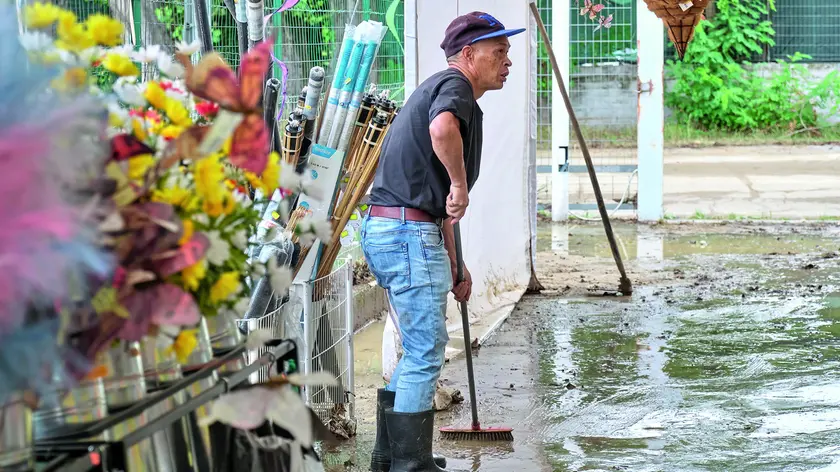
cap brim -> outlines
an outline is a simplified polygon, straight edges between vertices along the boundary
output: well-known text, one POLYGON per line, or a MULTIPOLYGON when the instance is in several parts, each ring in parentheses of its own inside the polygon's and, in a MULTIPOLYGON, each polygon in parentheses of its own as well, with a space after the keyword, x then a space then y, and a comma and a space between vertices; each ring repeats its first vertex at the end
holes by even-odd
POLYGON ((479 37, 473 40, 470 44, 483 40, 497 37, 504 36, 510 37, 521 33, 527 30, 524 27, 519 29, 507 29, 487 34, 479 37))

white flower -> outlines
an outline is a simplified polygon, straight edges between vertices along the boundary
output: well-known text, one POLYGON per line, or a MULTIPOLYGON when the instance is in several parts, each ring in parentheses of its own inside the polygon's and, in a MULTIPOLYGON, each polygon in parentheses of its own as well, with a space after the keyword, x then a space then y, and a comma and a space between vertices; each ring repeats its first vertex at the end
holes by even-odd
POLYGON ((207 261, 214 265, 219 266, 223 265, 230 257, 230 245, 221 236, 218 230, 213 230, 205 233, 210 243, 206 256, 207 261))
POLYGON ((244 230, 239 230, 232 235, 231 241, 236 248, 242 250, 246 249, 248 243, 247 236, 247 232, 244 230))
POLYGON ((293 277, 292 269, 286 266, 278 267, 276 258, 270 258, 266 266, 266 270, 269 277, 270 283, 275 295, 280 297, 285 296, 289 288, 292 285, 293 277))
POLYGON ((119 46, 113 47, 106 51, 110 54, 115 54, 125 56, 131 58, 134 52, 132 45, 128 44, 124 44, 119 46))
POLYGON ((30 32, 26 32, 19 36, 19 40, 22 47, 29 52, 41 52, 51 50, 53 46, 53 38, 41 31, 32 31, 30 32))
POLYGON ((157 59, 157 64, 160 72, 168 77, 173 78, 182 77, 185 73, 184 67, 167 54, 160 54, 157 59))
POLYGON ((257 279, 260 278, 264 276, 266 272, 266 269, 264 265, 260 264, 257 264, 252 266, 252 274, 256 280, 257 279))
POLYGON ((195 40, 188 44, 179 40, 176 44, 176 49, 179 54, 186 55, 192 55, 200 50, 201 44, 199 40, 195 40))
POLYGON ((198 213, 193 216, 194 223, 195 222, 201 225, 205 226, 209 225, 209 217, 204 213, 198 213))
POLYGON ((131 53, 131 59, 137 62, 146 63, 151 63, 157 61, 161 53, 161 49, 159 45, 152 45, 150 46, 142 47, 138 50, 131 53))
POLYGON ((175 100, 182 102, 186 99, 186 93, 182 90, 175 87, 171 87, 164 92, 166 96, 175 100))
POLYGON ((63 63, 71 67, 80 67, 88 65, 84 63, 82 59, 73 53, 70 52, 63 49, 58 49, 57 51, 60 58, 63 63))
POLYGON ((235 304, 233 309, 238 315, 242 315, 246 313, 250 305, 250 301, 249 298, 240 298, 235 304))
POLYGON ((284 162, 280 162, 279 166, 280 168, 278 185, 282 188, 294 191, 300 187, 301 181, 301 175, 296 173, 294 165, 284 162))
POLYGON ((109 102, 107 106, 109 113, 122 125, 129 121, 129 115, 127 110, 121 107, 117 103, 109 102))
POLYGON ((310 245, 314 242, 316 238, 324 242, 330 241, 332 234, 332 227, 330 222, 325 220, 315 220, 314 218, 307 216, 298 223, 296 230, 299 235, 301 245, 306 246, 310 245))
POLYGON ((86 49, 79 54, 80 59, 88 66, 93 63, 101 59, 103 55, 103 50, 98 47, 93 47, 86 49))
POLYGON ((303 193, 312 198, 321 201, 325 198, 324 192, 321 186, 315 184, 315 179, 313 179, 310 172, 304 171, 304 175, 302 179, 302 189, 303 193))
POLYGON ((113 88, 114 93, 118 96, 121 101, 130 106, 145 107, 147 102, 139 85, 130 80, 123 80, 120 78, 114 83, 113 88))
POLYGON ((269 341, 274 340, 273 330, 264 328, 261 328, 249 333, 246 342, 246 348, 250 350, 254 350, 258 349, 262 347, 269 341))

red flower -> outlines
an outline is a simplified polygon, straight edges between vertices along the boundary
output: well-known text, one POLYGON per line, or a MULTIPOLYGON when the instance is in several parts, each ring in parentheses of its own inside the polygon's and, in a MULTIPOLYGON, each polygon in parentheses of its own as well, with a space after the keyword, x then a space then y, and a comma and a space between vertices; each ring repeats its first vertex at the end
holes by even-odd
POLYGON ((159 121, 161 120, 161 116, 158 112, 153 109, 149 109, 145 114, 145 117, 153 121, 159 121))
POLYGON ((219 110, 219 105, 215 103, 207 101, 198 101, 195 105, 196 112, 206 118, 211 118, 215 117, 219 110))

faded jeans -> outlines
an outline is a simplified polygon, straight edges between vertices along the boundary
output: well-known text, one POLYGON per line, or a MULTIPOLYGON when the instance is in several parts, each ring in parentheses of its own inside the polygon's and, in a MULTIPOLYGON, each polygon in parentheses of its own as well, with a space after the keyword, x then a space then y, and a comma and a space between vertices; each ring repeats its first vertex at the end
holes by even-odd
POLYGON ((403 355, 393 373, 387 390, 396 392, 394 411, 402 413, 417 413, 431 410, 438 380, 444 363, 444 350, 449 339, 445 319, 447 296, 452 288, 452 279, 449 256, 444 246, 442 230, 437 224, 367 216, 361 226, 361 244, 371 272, 380 286, 387 290, 391 305, 397 315, 403 350, 403 355))

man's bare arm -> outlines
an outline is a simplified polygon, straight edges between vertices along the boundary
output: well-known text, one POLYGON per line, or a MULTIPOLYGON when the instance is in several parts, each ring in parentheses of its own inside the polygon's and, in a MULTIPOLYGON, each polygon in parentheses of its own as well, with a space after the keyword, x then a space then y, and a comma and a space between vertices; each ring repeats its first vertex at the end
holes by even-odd
POLYGON ((446 168, 452 185, 466 189, 467 183, 463 152, 463 142, 460 131, 460 123, 457 117, 450 112, 442 112, 436 116, 429 126, 433 149, 436 155, 446 168))

